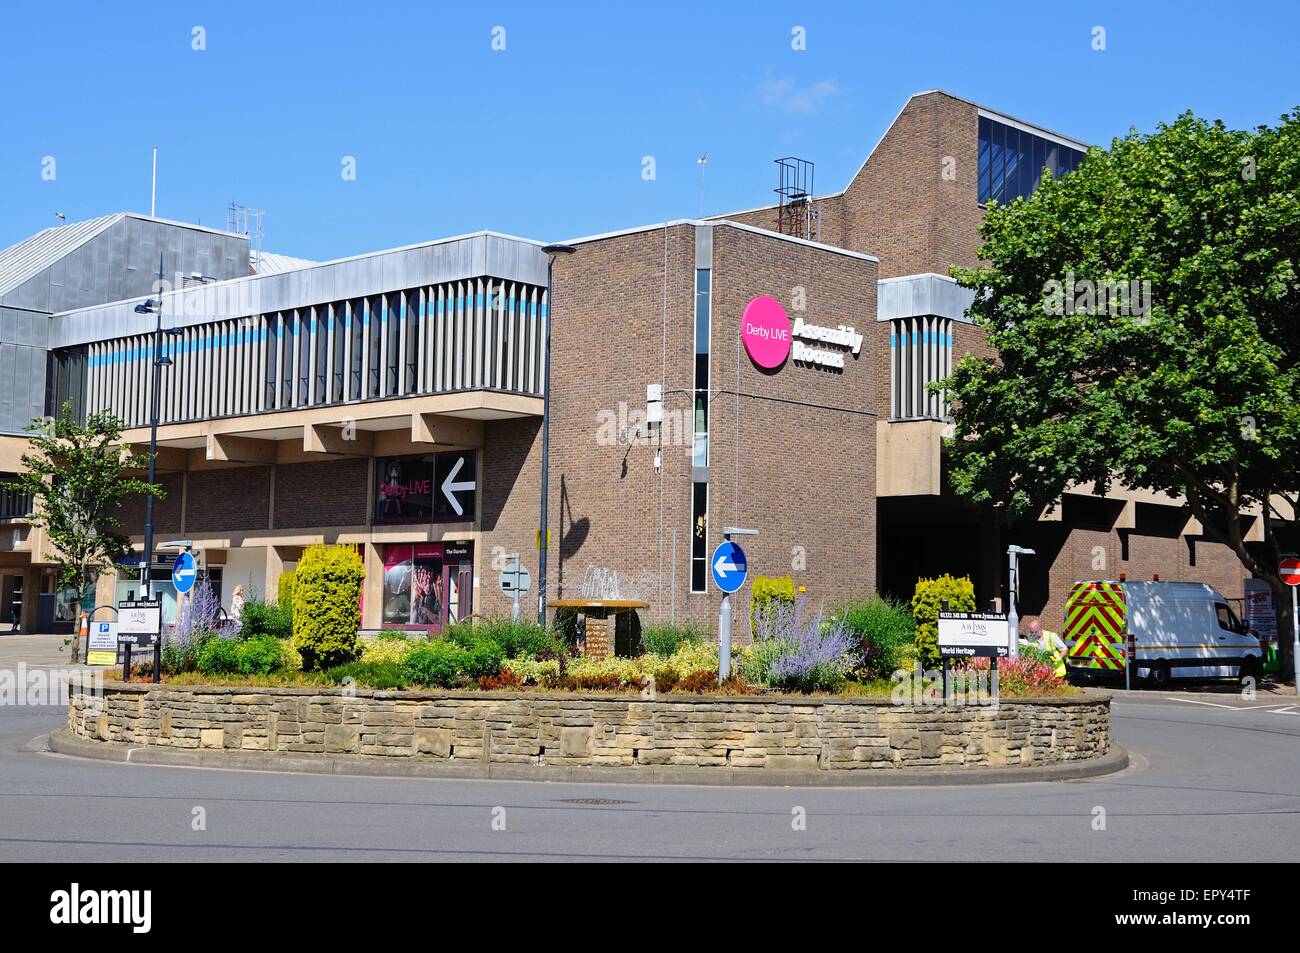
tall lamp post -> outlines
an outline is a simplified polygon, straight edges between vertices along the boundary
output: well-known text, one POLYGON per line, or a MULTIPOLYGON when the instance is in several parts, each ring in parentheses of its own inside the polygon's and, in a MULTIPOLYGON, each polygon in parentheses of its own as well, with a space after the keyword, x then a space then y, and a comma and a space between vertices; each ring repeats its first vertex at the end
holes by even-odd
POLYGON ((538 624, 544 627, 547 589, 547 560, 549 547, 548 526, 549 452, 549 424, 550 420, 552 327, 555 314, 555 304, 553 270, 556 257, 561 254, 571 254, 577 250, 572 246, 558 243, 544 246, 541 251, 548 255, 547 300, 543 388, 544 392, 542 431, 540 508, 538 587, 538 624))
MULTIPOLYGON (((134 311, 139 314, 156 314, 156 323, 152 351, 152 368, 150 418, 150 449, 148 467, 148 484, 153 487, 156 476, 156 458, 160 395, 161 368, 172 365, 172 359, 163 353, 162 345, 164 333, 170 335, 178 332, 173 329, 163 329, 162 322, 164 274, 162 253, 160 255, 157 299, 151 298, 135 306, 134 311)), ((150 600, 153 541, 154 494, 150 493, 146 495, 146 509, 142 560, 140 564, 140 581, 142 601, 150 600)), ((155 684, 160 681, 162 631, 155 640, 152 679, 155 684)))

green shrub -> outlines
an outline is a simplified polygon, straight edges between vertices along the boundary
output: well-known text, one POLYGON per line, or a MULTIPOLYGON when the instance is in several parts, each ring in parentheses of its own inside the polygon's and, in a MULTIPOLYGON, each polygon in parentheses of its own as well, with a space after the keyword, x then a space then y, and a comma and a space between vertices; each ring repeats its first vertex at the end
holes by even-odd
POLYGON ((404 674, 400 663, 389 661, 378 661, 362 660, 331 668, 324 674, 333 684, 342 684, 345 678, 351 677, 357 686, 381 689, 399 689, 407 687, 409 681, 404 674))
POLYGON ((277 595, 277 603, 282 606, 292 607, 294 603, 294 594, 297 579, 295 570, 290 570, 281 574, 278 582, 277 595))
POLYGON ((238 674, 245 675, 265 675, 281 669, 284 663, 283 644, 277 639, 263 636, 250 639, 237 643, 237 652, 238 674))
POLYGON ((925 669, 936 667, 940 662, 937 645, 938 617, 943 602, 947 600, 949 612, 974 612, 976 605, 973 584, 969 577, 955 577, 949 574, 933 579, 918 579, 912 601, 912 611, 915 622, 915 642, 918 660, 925 669))
POLYGON ((512 658, 525 655, 533 656, 559 651, 559 638, 555 633, 535 623, 525 622, 514 622, 508 619, 481 619, 470 622, 462 622, 448 627, 444 634, 445 638, 467 648, 478 642, 489 641, 499 646, 505 657, 512 658))
POLYGON ((220 638, 212 638, 204 641, 198 650, 196 669, 204 675, 229 675, 238 674, 239 662, 238 641, 220 638))
POLYGON ((357 633, 360 623, 360 599, 364 568, 360 557, 353 548, 316 545, 308 548, 298 563, 293 599, 293 641, 302 655, 305 670, 327 669, 355 660, 358 652, 357 633))
POLYGON ((293 637, 293 613, 291 604, 270 603, 253 599, 245 602, 241 615, 240 638, 249 638, 259 636, 268 636, 281 639, 289 639, 293 637))
POLYGON ((423 642, 420 641, 377 638, 377 639, 362 642, 359 661, 380 663, 388 661, 398 665, 423 642))
POLYGON ((906 666, 908 649, 914 643, 915 625, 911 608, 904 602, 872 595, 872 598, 847 604, 837 614, 854 640, 854 650, 860 660, 853 673, 856 680, 867 681, 889 677, 895 671, 906 666))
POLYGON ((470 652, 453 641, 439 640, 419 647, 408 655, 400 665, 401 675, 411 684, 434 687, 451 687, 457 683, 457 676, 462 674, 469 664, 470 652))
POLYGON ((751 629, 758 630, 762 625, 763 618, 783 607, 794 607, 796 600, 794 581, 789 576, 777 577, 755 576, 751 586, 751 604, 750 615, 751 629))
POLYGON ((383 630, 377 634, 376 639, 382 641, 408 641, 409 635, 406 631, 400 630, 383 630))
POLYGON ((660 623, 643 627, 641 635, 642 648, 644 652, 655 655, 670 656, 682 645, 709 642, 713 636, 704 626, 697 623, 674 624, 660 623))
POLYGON ((200 673, 207 675, 267 675, 281 669, 284 664, 283 648, 281 641, 265 636, 258 636, 242 641, 215 637, 205 640, 198 650, 196 667, 200 673))

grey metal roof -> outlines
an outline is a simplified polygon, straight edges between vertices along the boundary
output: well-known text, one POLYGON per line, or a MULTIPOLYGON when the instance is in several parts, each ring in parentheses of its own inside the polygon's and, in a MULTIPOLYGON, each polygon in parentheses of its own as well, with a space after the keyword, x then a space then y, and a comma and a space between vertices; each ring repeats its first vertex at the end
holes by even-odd
MULTIPOLYGON (((375 294, 485 276, 543 287, 547 285, 547 261, 541 242, 485 231, 326 262, 315 263, 285 272, 253 275, 168 291, 163 294, 164 322, 171 326, 191 326, 218 320, 263 314, 375 294)), ((51 321, 49 345, 53 349, 96 341, 103 341, 153 330, 154 316, 134 314, 134 304, 141 298, 134 298, 56 313, 51 321)))
POLYGON ((80 222, 51 227, 0 251, 0 298, 49 267, 83 244, 125 218, 126 213, 116 213, 80 222))
POLYGON ((250 266, 254 274, 270 274, 294 270, 319 264, 315 261, 271 252, 250 250, 250 266))
POLYGON ((877 284, 877 321, 886 321, 898 318, 925 316, 936 316, 971 323, 965 313, 974 299, 974 291, 961 287, 952 277, 931 273, 880 279, 877 284))

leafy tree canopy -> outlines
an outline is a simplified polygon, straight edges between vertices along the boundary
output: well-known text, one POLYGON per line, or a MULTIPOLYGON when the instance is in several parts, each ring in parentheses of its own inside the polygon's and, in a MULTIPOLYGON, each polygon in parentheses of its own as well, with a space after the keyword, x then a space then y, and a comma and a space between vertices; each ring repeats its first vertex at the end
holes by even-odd
MULTIPOLYGON (((1105 152, 1094 148, 1076 171, 1056 181, 1047 176, 1032 197, 989 209, 982 230, 984 268, 953 270, 961 285, 977 290, 971 314, 997 352, 994 359, 966 356, 945 384, 956 404, 951 473, 954 488, 969 500, 1000 505, 1010 519, 1034 516, 1072 485, 1094 483, 1103 490, 1113 482, 1185 496, 1207 533, 1231 546, 1247 567, 1276 584, 1277 543, 1270 528, 1263 560, 1243 544, 1239 508, 1253 503, 1268 507, 1271 493, 1296 498, 1300 430, 1300 119, 1299 109, 1274 126, 1238 132, 1187 114, 1149 135, 1132 132, 1105 152)), ((1274 516, 1294 521, 1294 506, 1282 505, 1274 516)))

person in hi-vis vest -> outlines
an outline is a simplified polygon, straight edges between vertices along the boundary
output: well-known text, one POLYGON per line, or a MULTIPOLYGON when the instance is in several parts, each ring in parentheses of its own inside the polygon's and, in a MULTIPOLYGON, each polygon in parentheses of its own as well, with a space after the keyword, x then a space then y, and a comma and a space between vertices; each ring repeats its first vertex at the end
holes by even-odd
POLYGON ((1029 641, 1035 644, 1037 648, 1050 654, 1054 675, 1063 679, 1066 675, 1066 665, 1064 660, 1066 651, 1066 646, 1062 638, 1056 633, 1043 628, 1041 621, 1037 616, 1029 617, 1028 624, 1029 641))

